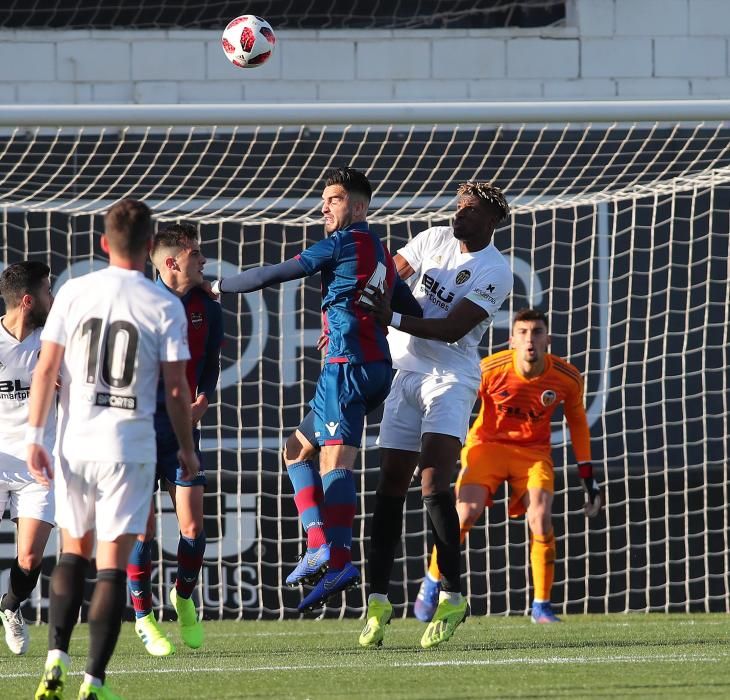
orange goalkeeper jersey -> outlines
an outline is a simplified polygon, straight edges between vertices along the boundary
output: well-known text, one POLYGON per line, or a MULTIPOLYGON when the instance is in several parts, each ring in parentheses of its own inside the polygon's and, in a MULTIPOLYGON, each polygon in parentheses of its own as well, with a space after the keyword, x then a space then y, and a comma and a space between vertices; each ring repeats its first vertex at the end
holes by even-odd
POLYGON ((583 403, 583 379, 576 367, 556 355, 547 354, 545 358, 545 369, 539 377, 526 378, 517 369, 513 350, 506 350, 484 358, 481 362, 481 382, 479 390, 481 405, 479 413, 471 427, 466 440, 466 447, 481 443, 496 442, 542 450, 550 460, 551 418, 557 407, 562 403, 570 431, 574 454, 578 463, 591 461, 589 428, 583 403))

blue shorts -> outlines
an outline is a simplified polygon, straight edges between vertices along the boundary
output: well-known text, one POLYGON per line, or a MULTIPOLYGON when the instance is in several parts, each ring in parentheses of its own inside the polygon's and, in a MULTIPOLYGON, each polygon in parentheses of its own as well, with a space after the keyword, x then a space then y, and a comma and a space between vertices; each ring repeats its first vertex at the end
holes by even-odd
POLYGON ((165 481, 171 484, 184 487, 201 485, 205 487, 206 479, 203 469, 201 454, 199 449, 200 439, 200 430, 196 428, 192 429, 193 440, 198 458, 201 463, 200 472, 192 481, 186 481, 181 478, 182 474, 177 453, 179 446, 168 417, 159 420, 156 414, 155 419, 157 456, 156 467, 156 482, 162 483, 165 481))
POLYGON ((316 388, 314 397, 310 403, 313 412, 303 420, 300 430, 312 444, 322 446, 343 444, 360 448, 365 416, 383 403, 389 392, 393 374, 391 364, 385 361, 360 364, 338 363, 328 363, 323 366, 316 388))

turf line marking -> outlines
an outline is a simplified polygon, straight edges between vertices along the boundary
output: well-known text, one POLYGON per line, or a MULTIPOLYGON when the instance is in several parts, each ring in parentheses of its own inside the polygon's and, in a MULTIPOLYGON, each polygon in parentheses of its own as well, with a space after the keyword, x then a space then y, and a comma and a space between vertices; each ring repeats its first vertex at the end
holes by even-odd
MULTIPOLYGON (((501 659, 465 659, 421 661, 406 661, 383 664, 384 667, 397 668, 498 666, 515 665, 545 665, 630 663, 636 664, 661 661, 683 662, 687 663, 704 662, 716 663, 727 660, 727 655, 710 656, 679 654, 661 654, 643 657, 630 656, 578 657, 556 657, 536 658, 532 657, 501 659)), ((111 669, 109 675, 159 674, 218 673, 247 673, 281 671, 356 669, 373 669, 373 663, 348 664, 343 662, 334 664, 282 665, 273 665, 249 667, 209 667, 161 668, 111 669)), ((33 678, 39 676, 40 672, 34 673, 26 672, 20 673, 0 674, 0 679, 33 678)), ((83 676, 83 671, 68 672, 68 676, 83 676)))

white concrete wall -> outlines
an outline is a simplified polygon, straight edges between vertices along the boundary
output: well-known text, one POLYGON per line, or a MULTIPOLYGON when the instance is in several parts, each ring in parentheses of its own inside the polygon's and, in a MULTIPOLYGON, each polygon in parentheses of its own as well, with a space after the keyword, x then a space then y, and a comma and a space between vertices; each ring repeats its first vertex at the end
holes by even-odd
POLYGON ((567 27, 521 30, 279 31, 277 50, 267 65, 246 71, 229 65, 220 47, 218 31, 0 31, 0 103, 126 103, 344 101, 549 99, 635 97, 730 97, 730 0, 570 0, 567 27))

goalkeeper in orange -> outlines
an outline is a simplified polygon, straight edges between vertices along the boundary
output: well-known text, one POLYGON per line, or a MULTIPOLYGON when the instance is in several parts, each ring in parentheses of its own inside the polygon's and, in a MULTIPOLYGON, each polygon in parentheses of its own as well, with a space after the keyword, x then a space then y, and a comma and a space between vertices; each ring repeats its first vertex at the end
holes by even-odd
MULTIPOLYGON (((550 340, 547 318, 542 311, 524 308, 515 314, 509 349, 484 358, 481 363, 480 410, 467 436, 461 455, 462 467, 456 483, 457 509, 459 517, 461 542, 480 517, 503 482, 510 484, 509 516, 517 517, 526 513, 531 534, 530 556, 534 591, 531 618, 534 623, 559 622, 551 607, 550 596, 554 576, 555 542, 551 520, 554 488, 554 468, 551 456, 551 416, 562 402, 568 424, 579 473, 586 495, 585 511, 588 517, 594 517, 601 509, 601 493, 592 471, 589 430, 583 400, 583 378, 572 364, 548 352, 550 340)), ((440 574, 434 547, 428 571, 421 585, 414 608, 416 618, 429 622, 438 603, 440 574)))

